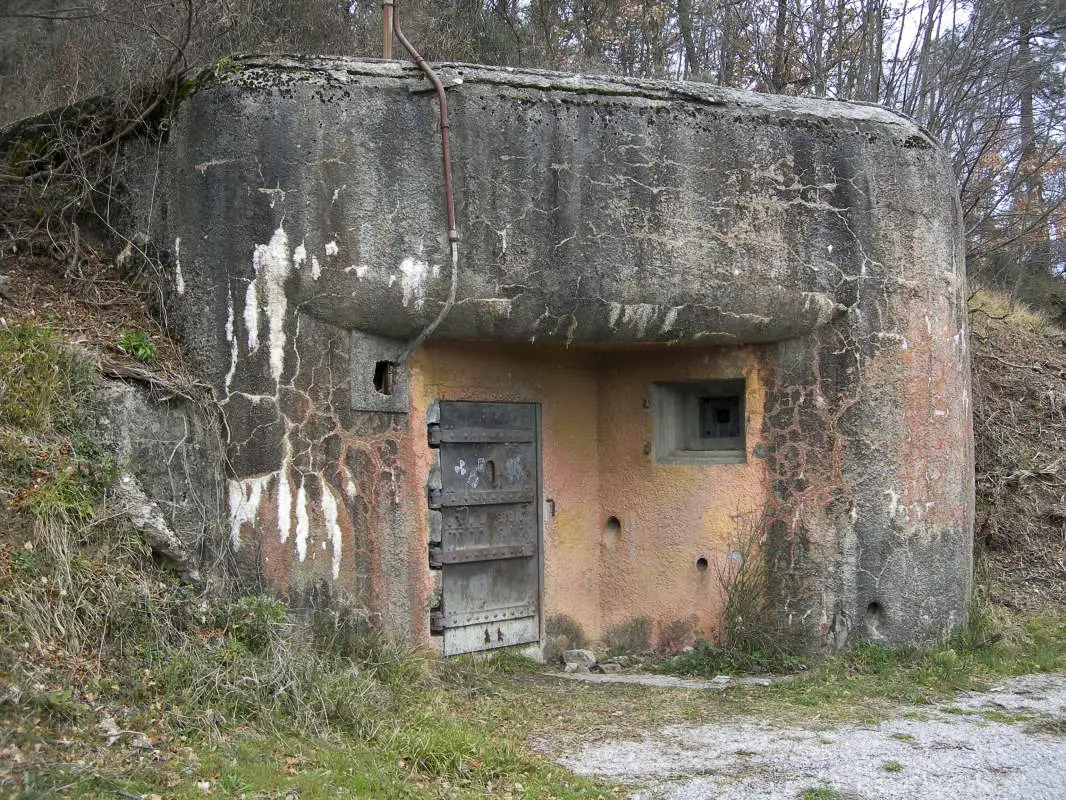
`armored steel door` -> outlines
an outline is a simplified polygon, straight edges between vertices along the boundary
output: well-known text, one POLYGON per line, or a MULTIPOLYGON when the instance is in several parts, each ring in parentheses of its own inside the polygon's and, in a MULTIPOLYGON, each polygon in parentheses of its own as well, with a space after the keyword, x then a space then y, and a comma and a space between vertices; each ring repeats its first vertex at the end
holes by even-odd
POLYGON ((446 656, 538 641, 540 636, 540 558, 538 405, 525 403, 439 402, 439 421, 429 423, 429 444, 439 448, 440 476, 429 489, 429 504, 440 516, 430 539, 430 567, 442 570, 440 605, 431 612, 431 632, 443 636, 446 656))

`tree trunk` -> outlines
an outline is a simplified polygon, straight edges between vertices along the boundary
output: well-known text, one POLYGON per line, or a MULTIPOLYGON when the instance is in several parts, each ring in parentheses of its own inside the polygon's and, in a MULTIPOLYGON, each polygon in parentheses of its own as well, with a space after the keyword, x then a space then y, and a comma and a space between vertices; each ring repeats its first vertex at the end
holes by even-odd
POLYGON ((770 84, 770 91, 776 93, 782 93, 787 85, 785 55, 785 36, 787 24, 786 14, 787 10, 787 0, 778 0, 776 17, 772 68, 770 84))
POLYGON ((692 25, 692 0, 678 0, 677 4, 678 22, 684 46, 686 63, 685 77, 691 77, 700 74, 701 68, 698 54, 694 41, 692 25))

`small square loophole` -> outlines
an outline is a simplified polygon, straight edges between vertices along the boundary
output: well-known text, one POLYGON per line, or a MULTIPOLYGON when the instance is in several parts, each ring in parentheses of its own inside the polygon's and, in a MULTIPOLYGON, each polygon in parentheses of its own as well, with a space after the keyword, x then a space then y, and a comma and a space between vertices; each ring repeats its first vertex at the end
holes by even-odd
POLYGON ((661 382, 653 385, 653 419, 654 453, 656 462, 667 464, 705 463, 746 463, 745 423, 745 379, 678 382, 661 382))

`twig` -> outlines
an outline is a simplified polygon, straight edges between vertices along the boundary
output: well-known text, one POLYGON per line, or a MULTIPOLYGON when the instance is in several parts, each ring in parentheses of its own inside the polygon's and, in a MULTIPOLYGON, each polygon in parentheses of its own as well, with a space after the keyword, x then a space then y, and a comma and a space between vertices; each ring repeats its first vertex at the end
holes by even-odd
POLYGON ((1024 365, 1008 361, 992 353, 978 353, 979 356, 983 358, 991 358, 1005 365, 1020 369, 1026 369, 1034 371, 1040 371, 1042 368, 1035 367, 1032 365, 1024 365))
POLYGON ((101 357, 99 364, 101 373, 108 377, 135 381, 146 384, 153 390, 167 392, 181 397, 192 402, 197 402, 195 398, 187 391, 164 379, 146 370, 131 366, 117 363, 101 357))

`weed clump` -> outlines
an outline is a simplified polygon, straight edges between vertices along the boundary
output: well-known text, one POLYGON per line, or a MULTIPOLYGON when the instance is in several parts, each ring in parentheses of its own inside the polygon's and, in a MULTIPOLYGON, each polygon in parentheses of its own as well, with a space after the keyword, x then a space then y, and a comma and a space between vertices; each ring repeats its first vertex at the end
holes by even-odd
POLYGON ((766 561, 762 556, 766 520, 762 517, 754 520, 740 520, 725 566, 717 566, 716 577, 725 600, 717 643, 701 639, 664 666, 665 671, 680 675, 697 676, 744 673, 760 674, 792 672, 806 668, 807 660, 799 655, 794 643, 794 634, 790 634, 782 623, 773 604, 766 561))
POLYGON ((94 377, 85 362, 49 328, 33 325, 16 324, 0 328, 0 427, 21 429, 28 434, 48 434, 54 431, 69 431, 81 422, 94 377))

